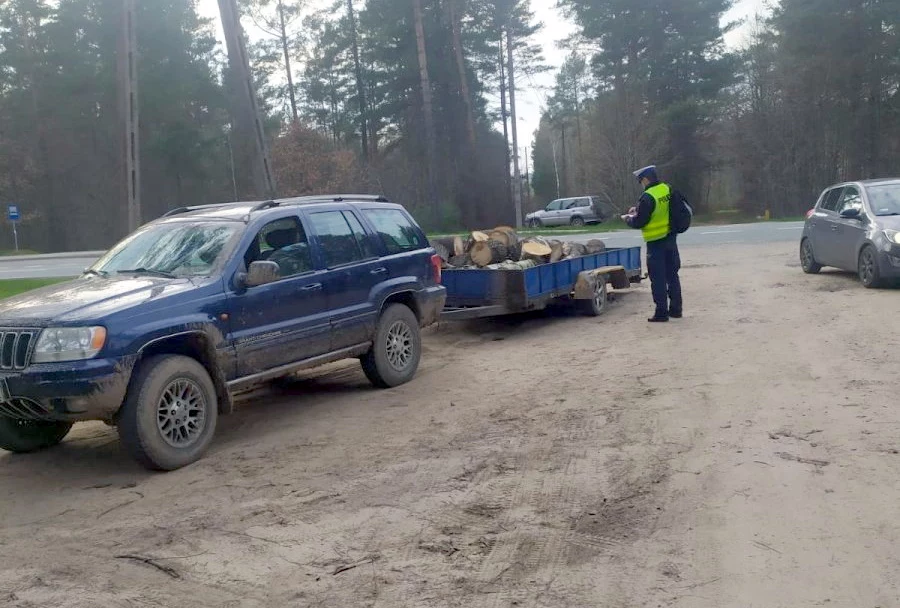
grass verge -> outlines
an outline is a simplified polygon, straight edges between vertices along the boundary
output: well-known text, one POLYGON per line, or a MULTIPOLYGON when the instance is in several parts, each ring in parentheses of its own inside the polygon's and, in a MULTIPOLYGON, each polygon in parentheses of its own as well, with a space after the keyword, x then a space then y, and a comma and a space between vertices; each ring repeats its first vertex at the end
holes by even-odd
POLYGON ((14 279, 0 280, 0 299, 4 299, 42 287, 69 280, 65 278, 37 278, 35 279, 14 279))

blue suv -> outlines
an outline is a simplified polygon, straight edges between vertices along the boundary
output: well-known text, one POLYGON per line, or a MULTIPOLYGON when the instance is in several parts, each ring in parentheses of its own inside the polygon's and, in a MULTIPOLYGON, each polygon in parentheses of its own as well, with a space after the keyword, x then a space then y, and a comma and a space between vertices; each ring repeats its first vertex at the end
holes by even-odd
POLYGON ((136 460, 151 469, 172 470, 198 460, 211 443, 219 414, 231 413, 234 393, 303 369, 346 358, 360 358, 365 375, 375 386, 389 388, 408 382, 415 375, 421 356, 420 328, 436 322, 447 296, 440 282, 441 263, 420 227, 402 207, 373 196, 347 195, 180 208, 136 231, 114 247, 79 278, 0 302, 0 447, 15 452, 30 452, 60 443, 76 421, 101 420, 116 426, 122 443, 136 460))

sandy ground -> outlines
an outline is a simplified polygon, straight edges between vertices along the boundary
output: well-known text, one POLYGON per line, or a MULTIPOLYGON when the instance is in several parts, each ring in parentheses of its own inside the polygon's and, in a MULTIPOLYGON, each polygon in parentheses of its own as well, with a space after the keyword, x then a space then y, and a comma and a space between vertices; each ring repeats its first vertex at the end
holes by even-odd
POLYGON ((427 335, 423 368, 414 383, 386 393, 370 389, 356 365, 342 365, 313 374, 281 393, 257 396, 223 421, 213 449, 203 462, 171 474, 148 474, 124 457, 111 430, 101 425, 79 426, 60 448, 28 457, 0 456, 0 606, 388 607, 807 607, 886 608, 900 606, 900 419, 896 373, 900 292, 864 290, 847 274, 803 275, 795 261, 794 244, 693 248, 684 251, 687 319, 664 326, 647 325, 650 301, 647 284, 619 298, 599 320, 556 315, 441 326, 427 335))

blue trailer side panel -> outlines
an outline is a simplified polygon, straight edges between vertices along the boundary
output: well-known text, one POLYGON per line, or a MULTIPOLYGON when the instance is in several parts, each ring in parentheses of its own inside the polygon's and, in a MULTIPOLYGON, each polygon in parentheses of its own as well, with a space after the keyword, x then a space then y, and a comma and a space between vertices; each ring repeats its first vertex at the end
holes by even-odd
POLYGON ((580 272, 607 266, 622 266, 630 273, 639 273, 641 269, 640 246, 620 249, 610 249, 605 252, 543 265, 521 271, 517 270, 498 271, 494 270, 462 269, 458 270, 449 269, 442 272, 442 283, 447 289, 447 307, 505 305, 511 310, 527 308, 530 300, 567 295, 572 289, 580 272))

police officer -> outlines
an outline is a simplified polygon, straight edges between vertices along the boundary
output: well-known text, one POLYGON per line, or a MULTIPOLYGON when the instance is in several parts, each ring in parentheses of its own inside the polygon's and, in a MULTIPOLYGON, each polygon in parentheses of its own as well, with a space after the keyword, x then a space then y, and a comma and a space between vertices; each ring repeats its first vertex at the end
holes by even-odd
POLYGON ((682 306, 682 296, 679 272, 681 266, 675 231, 671 229, 670 204, 673 198, 682 196, 667 184, 659 181, 655 164, 638 170, 633 173, 645 190, 636 208, 632 208, 622 219, 631 227, 642 230, 647 250, 647 265, 655 307, 655 312, 648 322, 668 322, 670 318, 681 318, 683 313, 682 306))

